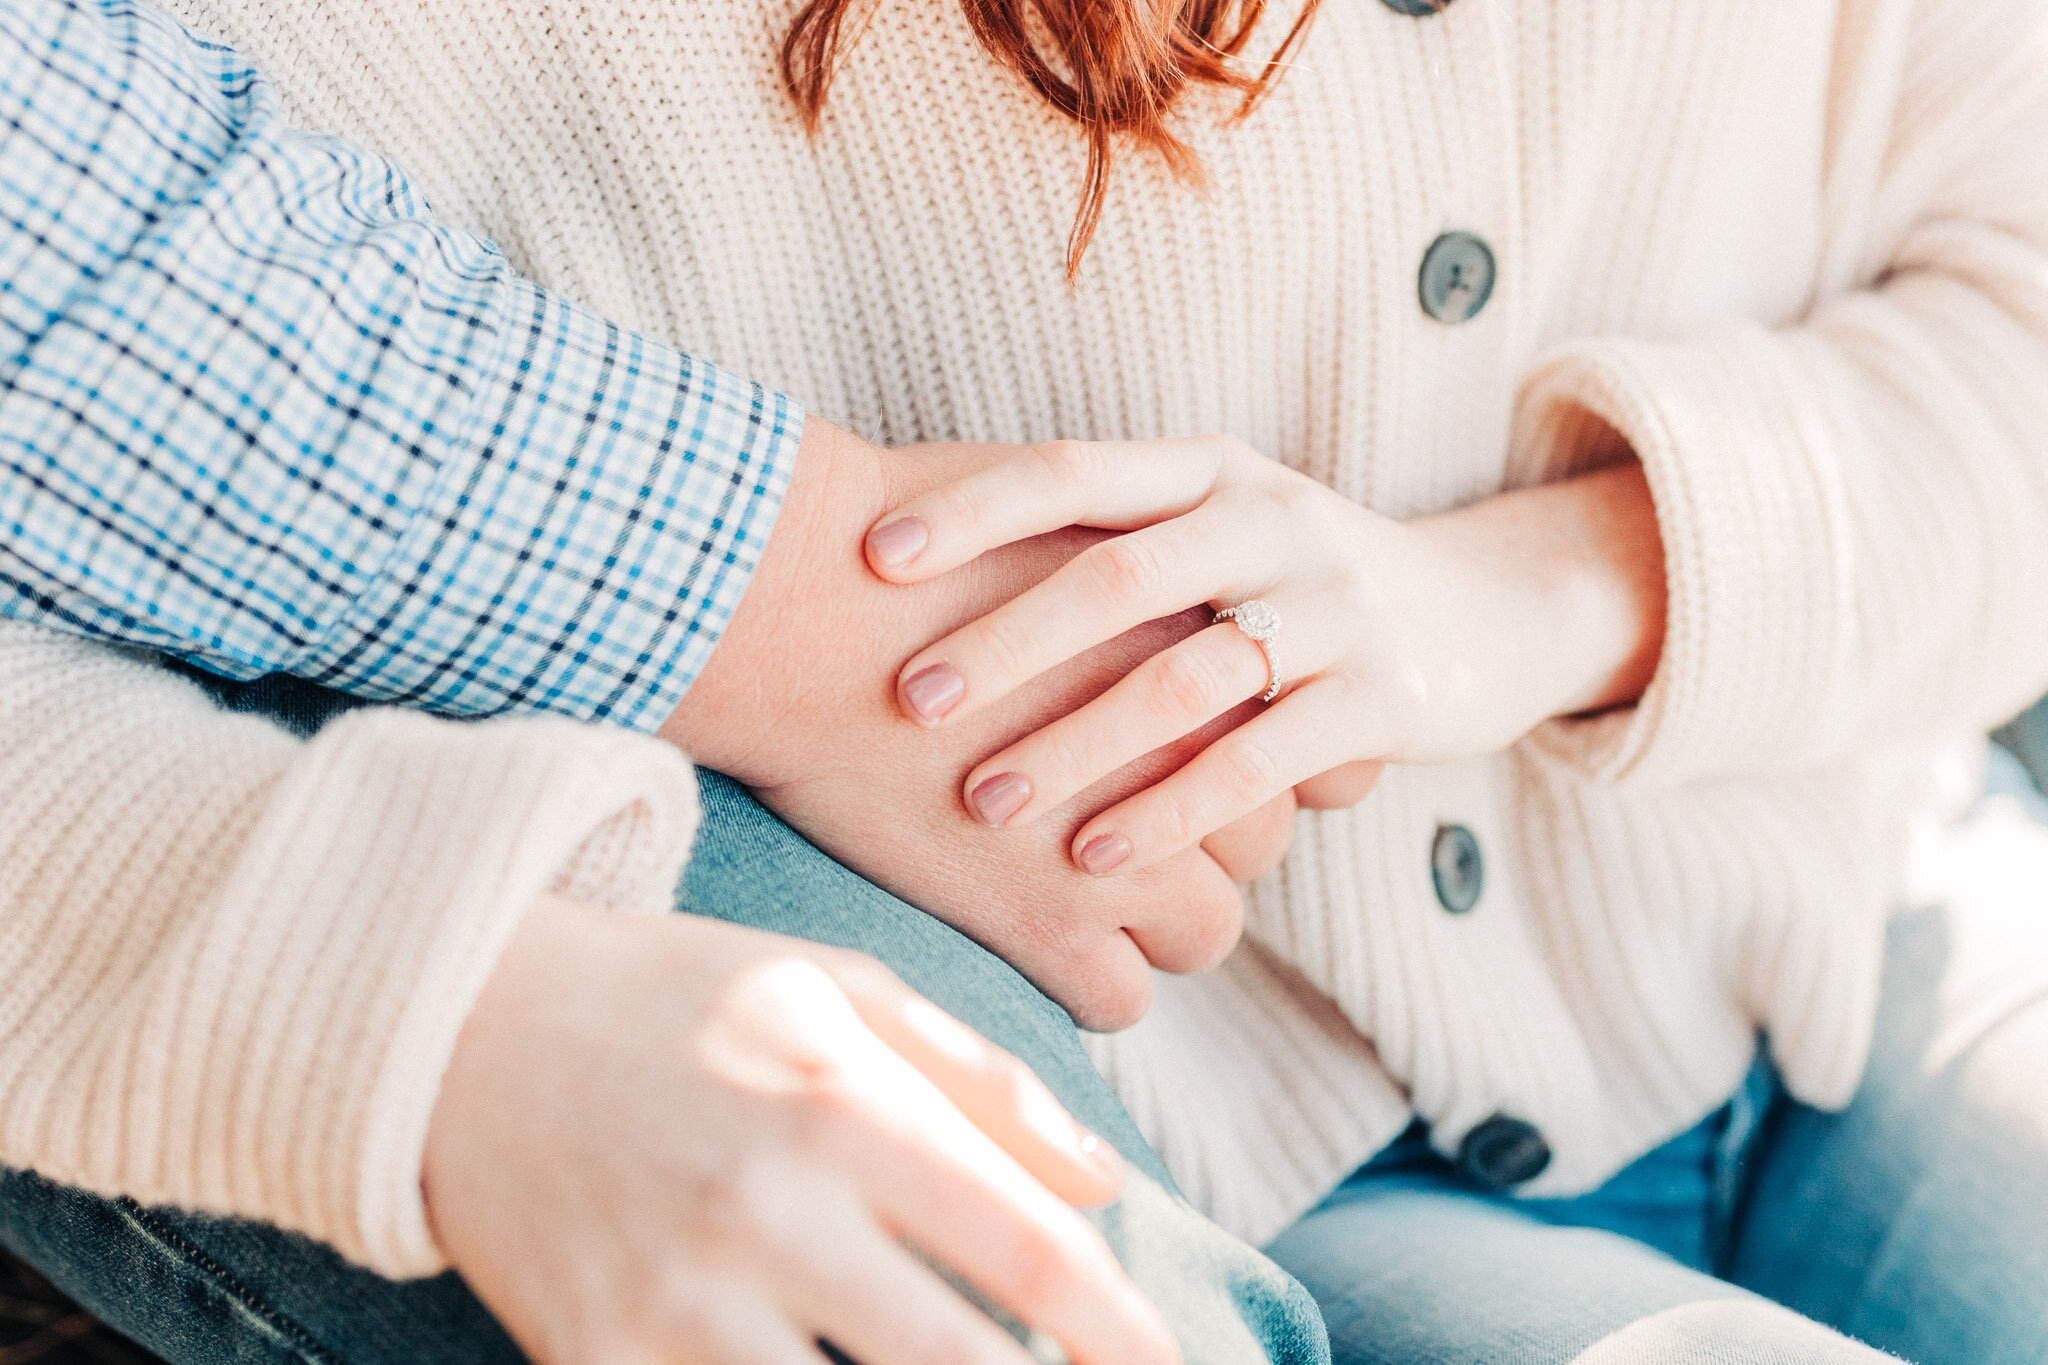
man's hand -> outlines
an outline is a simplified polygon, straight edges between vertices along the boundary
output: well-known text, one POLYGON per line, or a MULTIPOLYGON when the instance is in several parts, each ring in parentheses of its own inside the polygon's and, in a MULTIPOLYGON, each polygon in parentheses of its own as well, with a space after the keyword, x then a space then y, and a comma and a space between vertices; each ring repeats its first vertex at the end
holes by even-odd
POLYGON ((1243 918, 1234 882, 1271 867, 1285 846, 1291 805, 1282 803, 1210 843, 1128 878, 1085 877, 1066 858, 1066 842, 1087 817, 1170 771, 1250 713, 1246 707, 1092 786, 1028 829, 993 830, 966 815, 957 793, 975 763, 1102 692, 1139 662, 1209 624, 1203 612, 1152 623, 1074 660, 963 723, 930 734, 903 717, 894 695, 899 661, 1046 577, 1101 535, 1073 530, 1008 547, 936 582, 904 589, 877 580, 863 560, 863 535, 880 512, 1011 453, 1009 447, 934 444, 884 452, 815 420, 807 431, 792 490, 748 593, 719 647, 662 732, 704 764, 732 774, 828 853, 895 893, 949 922, 1013 963, 1089 1028, 1122 1028, 1141 1016, 1150 998, 1149 966, 1184 972, 1212 967, 1235 945, 1243 918))
POLYGON ((1025 1350, 898 1243, 901 1238, 1061 1345, 1076 1365, 1173 1365, 1180 1358, 1169 1329, 1121 1270, 1101 1236, 1067 1204, 1102 1205, 1118 1195, 1125 1168, 1106 1144, 1081 1130, 1023 1066, 915 994, 872 959, 687 914, 643 919, 548 900, 527 915, 464 1028, 432 1115, 423 1180, 438 1239, 464 1279, 538 1365, 823 1363, 812 1341, 821 1336, 860 1360, 897 1365, 1030 1365, 1025 1350))

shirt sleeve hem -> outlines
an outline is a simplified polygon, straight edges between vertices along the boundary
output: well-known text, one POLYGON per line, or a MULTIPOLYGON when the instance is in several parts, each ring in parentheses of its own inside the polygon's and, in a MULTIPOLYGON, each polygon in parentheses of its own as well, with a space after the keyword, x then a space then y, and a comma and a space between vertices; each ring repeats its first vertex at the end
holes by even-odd
POLYGON ((510 340, 489 393, 476 405, 476 430, 441 476, 375 579, 296 672, 327 685, 443 713, 474 716, 537 709, 651 733, 667 718, 730 621, 780 512, 805 419, 796 402, 710 364, 625 331, 537 287, 515 281, 510 340))

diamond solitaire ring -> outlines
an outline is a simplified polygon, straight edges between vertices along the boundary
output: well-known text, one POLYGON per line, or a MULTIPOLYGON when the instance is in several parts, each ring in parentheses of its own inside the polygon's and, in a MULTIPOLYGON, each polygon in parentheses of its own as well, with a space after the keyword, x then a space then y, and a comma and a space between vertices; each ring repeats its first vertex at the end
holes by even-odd
POLYGON ((1260 698, 1261 702, 1272 702, 1282 687, 1282 676, 1275 658, 1272 642, 1277 638, 1281 623, 1278 612, 1262 600, 1252 599, 1238 605, 1216 612, 1216 622, 1231 621, 1250 639, 1258 645, 1266 660, 1269 677, 1268 684, 1260 698))

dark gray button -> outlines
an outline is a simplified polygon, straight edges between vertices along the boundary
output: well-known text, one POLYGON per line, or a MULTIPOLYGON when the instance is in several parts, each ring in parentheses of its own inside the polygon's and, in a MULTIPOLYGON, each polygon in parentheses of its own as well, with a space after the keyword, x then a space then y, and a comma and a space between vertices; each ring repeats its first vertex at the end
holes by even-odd
POLYGON ((1399 14, 1415 17, 1420 17, 1435 14, 1448 7, 1452 0, 1381 0, 1389 9, 1399 14))
POLYGON ((1494 255, 1486 242, 1471 232, 1453 231, 1436 238, 1424 256, 1419 277, 1419 297, 1424 311, 1440 322, 1456 324, 1471 320, 1484 308, 1494 288, 1497 271, 1494 255))
POLYGON ((1457 1166, 1470 1179, 1492 1190, 1506 1190, 1531 1180, 1547 1168, 1553 1154, 1539 1130, 1527 1121, 1498 1114, 1476 1125, 1466 1136, 1459 1149, 1457 1166))
POLYGON ((1484 882, 1484 863, 1478 839, 1468 829, 1460 825, 1439 826, 1434 840, 1431 855, 1431 872, 1437 896, 1444 909, 1454 914, 1462 914, 1472 909, 1480 899, 1484 882))

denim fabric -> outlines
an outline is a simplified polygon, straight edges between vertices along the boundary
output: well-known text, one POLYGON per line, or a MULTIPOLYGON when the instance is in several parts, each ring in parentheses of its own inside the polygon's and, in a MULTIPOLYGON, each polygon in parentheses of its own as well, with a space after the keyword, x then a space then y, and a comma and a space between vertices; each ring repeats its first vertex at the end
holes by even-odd
MULTIPOLYGON (((2038 1365, 2048 1357, 2048 915, 2048 856, 2032 884, 1902 917, 1893 933, 1878 1040, 1864 1086, 1848 1111, 1830 1116, 1787 1101, 1762 1065, 1727 1107, 1578 1200, 1516 1203, 1471 1188, 1411 1130, 1268 1248, 1321 1301, 1339 1363, 1655 1365, 1684 1362, 1856 1365, 1884 1358, 1774 1304, 1773 1300, 1922 1365, 2038 1365)), ((1147 1174, 1100 1222, 1119 1254, 1176 1325, 1192 1361, 1326 1359, 1320 1324, 1298 1285, 1180 1204, 1116 1100, 1087 1064, 1067 1018, 1006 966, 960 936, 838 867, 724 780, 706 775, 706 826, 682 896, 684 909, 874 952, 918 988, 1031 1063, 1078 1116, 1111 1139, 1147 1174)), ((21 1174, 0 1174, 0 1237, 101 1316, 174 1362, 517 1363, 520 1355, 455 1276, 398 1285, 347 1265, 320 1245, 269 1228, 112 1202, 21 1174)), ((240 685, 202 678, 226 702, 310 731, 349 702, 290 678, 240 685)), ((1995 754, 1990 785, 2048 812, 2015 763, 1995 754)))
MULTIPOLYGON (((1069 1017, 1002 961, 938 921, 873 886, 815 849, 724 777, 705 773, 705 821, 680 899, 683 910, 869 952, 920 991, 1029 1063, 1077 1117, 1116 1144, 1139 1168, 1120 1203, 1092 1215, 1134 1278, 1173 1323, 1189 1362, 1273 1361, 1309 1365, 1328 1360, 1325 1336, 1308 1294, 1255 1251, 1220 1231, 1172 1193, 1159 1162, 1088 1060, 1069 1017)), ((28 1174, 0 1172, 0 1239, 104 1320, 178 1365, 289 1361, 368 1365, 503 1365, 522 1357, 457 1276, 396 1284, 350 1265, 319 1244, 261 1225, 154 1209, 62 1188, 28 1174)), ((217 697, 237 709, 261 711, 305 734, 352 703, 291 677, 237 685, 193 671, 217 697)))
POLYGON ((2024 804, 2036 820, 2048 821, 2048 795, 2044 795, 2043 784, 2048 782, 2048 701, 2044 701, 1998 733, 1999 743, 1989 746, 1985 784, 1986 795, 2009 795, 2024 804))
MULTIPOLYGON (((1920 1365, 2043 1365, 2048 1355, 2048 846, 2037 840, 1966 894, 1893 922, 1876 1043, 1861 1090, 1845 1113, 1826 1114, 1789 1100, 1762 1063, 1728 1106, 1577 1200, 1516 1201, 1475 1188, 1411 1129, 1267 1248, 1322 1304, 1337 1365, 1563 1365, 1655 1365, 1660 1362, 1876 1364, 1888 1353, 1920 1365)), ((1994 754, 1989 791, 2018 799, 2038 822, 2048 807, 2011 757, 1994 754)), ((1994 841, 1968 854, 1987 863, 2012 841, 1994 841)))
POLYGON ((956 931, 849 872, 764 811, 732 781, 708 772, 704 776, 705 831, 687 872, 683 905, 690 911, 871 953, 892 967, 910 986, 1015 1054, 1047 1082, 1076 1118, 1113 1142, 1139 1168, 1121 1200, 1096 1220, 1128 1271, 1173 1322, 1187 1360, 1326 1360, 1323 1328, 1307 1293, 1264 1258, 1217 1228, 1170 1191, 1168 1177, 1109 1087, 1094 1069, 1068 1016, 1005 963, 956 931))

